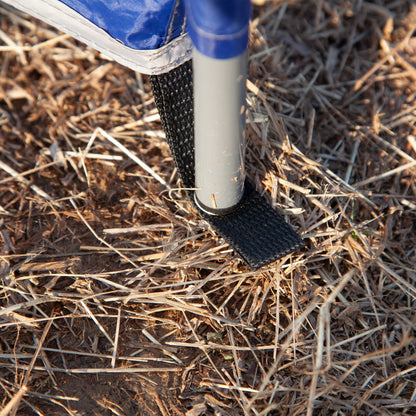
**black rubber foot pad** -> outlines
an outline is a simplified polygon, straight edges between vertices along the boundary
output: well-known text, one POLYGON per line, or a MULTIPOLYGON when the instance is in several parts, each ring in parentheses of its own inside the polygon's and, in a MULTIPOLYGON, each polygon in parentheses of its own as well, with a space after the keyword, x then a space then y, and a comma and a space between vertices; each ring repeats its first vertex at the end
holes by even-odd
POLYGON ((298 248, 303 246, 304 242, 288 223, 284 220, 282 216, 269 205, 265 198, 260 195, 247 180, 245 187, 245 192, 242 200, 236 210, 229 214, 221 216, 214 216, 199 210, 200 215, 212 226, 239 255, 250 268, 250 269, 255 270, 280 258, 298 248))
MULTIPOLYGON (((199 210, 200 214, 227 242, 241 257, 250 268, 254 270, 279 258, 302 246, 304 242, 284 220, 251 185, 247 183, 243 199, 234 212, 223 216, 213 216, 199 210)), ((189 189, 195 188, 194 175, 194 143, 193 130, 194 126, 192 68, 190 61, 167 73, 149 77, 153 93, 167 139, 180 177, 184 187, 188 189, 188 196, 193 200, 193 191, 189 189)))

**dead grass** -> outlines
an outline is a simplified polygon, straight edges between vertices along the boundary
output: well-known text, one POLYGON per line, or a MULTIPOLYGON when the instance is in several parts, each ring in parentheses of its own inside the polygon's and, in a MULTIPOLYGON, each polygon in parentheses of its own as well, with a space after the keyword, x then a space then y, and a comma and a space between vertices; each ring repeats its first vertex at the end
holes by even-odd
POLYGON ((255 1, 250 63, 247 166, 250 177, 304 237, 308 247, 256 272, 250 272, 212 230, 197 216, 178 186, 172 159, 163 134, 147 80, 35 20, 3 10, 0 29, 0 351, 0 415, 308 415, 416 415, 416 350, 415 346, 416 248, 416 9, 411 1, 265 1, 255 1))

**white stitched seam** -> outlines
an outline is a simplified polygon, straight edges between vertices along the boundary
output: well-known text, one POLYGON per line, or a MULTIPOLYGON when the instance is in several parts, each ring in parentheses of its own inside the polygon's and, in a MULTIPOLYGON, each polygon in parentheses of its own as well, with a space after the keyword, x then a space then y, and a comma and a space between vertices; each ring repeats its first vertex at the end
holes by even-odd
POLYGON ((148 50, 137 50, 122 44, 102 29, 99 28, 70 8, 61 2, 57 8, 57 3, 50 0, 32 0, 31 4, 38 4, 37 9, 33 10, 27 4, 25 0, 2 0, 7 4, 20 9, 39 18, 63 31, 68 33, 97 50, 126 66, 138 71, 149 74, 159 74, 172 69, 191 58, 192 49, 190 40, 186 34, 179 37, 158 49, 148 50), (65 19, 72 21, 83 28, 82 34, 78 33, 74 26, 68 25, 65 19), (54 10, 52 12, 42 13, 48 7, 54 10), (93 38, 102 38, 102 43, 93 38), (64 19, 56 19, 58 14, 64 19), (89 33, 92 38, 88 37, 89 33))

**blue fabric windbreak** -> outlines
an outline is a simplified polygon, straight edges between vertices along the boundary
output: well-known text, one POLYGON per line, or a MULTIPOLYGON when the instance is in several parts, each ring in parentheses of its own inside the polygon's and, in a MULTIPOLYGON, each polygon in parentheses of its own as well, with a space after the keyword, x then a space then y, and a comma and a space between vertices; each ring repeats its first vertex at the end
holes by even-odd
POLYGON ((160 48, 183 33, 184 18, 185 12, 182 0, 59 0, 63 3, 77 12, 84 17, 92 22, 128 47, 141 50, 147 50, 160 48))
POLYGON ((185 0, 187 16, 187 28, 190 36, 194 44, 198 51, 207 56, 218 59, 227 59, 240 55, 246 50, 248 42, 249 21, 251 10, 251 4, 250 0, 185 0))
POLYGON ((242 54, 247 49, 250 11, 250 0, 0 0, 53 26, 74 37, 120 63, 136 71, 148 74, 162 74, 189 60, 192 54, 192 43, 201 54, 218 59, 228 59, 242 54), (186 25, 189 34, 185 33, 186 25))

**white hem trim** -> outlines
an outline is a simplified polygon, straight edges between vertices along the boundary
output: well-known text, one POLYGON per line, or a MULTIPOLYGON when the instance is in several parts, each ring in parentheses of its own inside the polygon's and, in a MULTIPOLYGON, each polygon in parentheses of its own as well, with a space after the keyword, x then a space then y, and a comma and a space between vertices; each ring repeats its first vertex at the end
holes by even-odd
POLYGON ((171 70, 190 59, 192 55, 192 42, 186 33, 160 48, 151 50, 138 50, 125 46, 107 33, 66 5, 56 0, 1 0, 5 3, 45 22, 70 35, 107 56, 137 72, 152 75, 157 75, 171 70))

